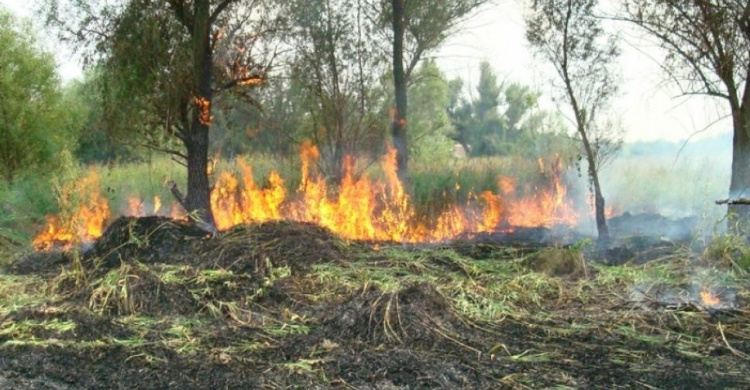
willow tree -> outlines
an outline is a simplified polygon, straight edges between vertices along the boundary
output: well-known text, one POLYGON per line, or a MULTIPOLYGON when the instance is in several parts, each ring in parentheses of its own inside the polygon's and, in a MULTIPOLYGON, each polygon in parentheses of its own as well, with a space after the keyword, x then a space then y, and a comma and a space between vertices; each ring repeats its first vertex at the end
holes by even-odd
POLYGON ((605 200, 602 194, 599 176, 599 164, 602 160, 600 154, 604 151, 597 147, 598 143, 592 135, 602 131, 598 113, 605 108, 618 89, 615 72, 611 69, 620 52, 615 39, 607 36, 601 25, 600 19, 594 16, 597 0, 535 0, 532 5, 532 11, 527 18, 527 39, 540 55, 552 64, 556 72, 563 95, 573 113, 573 121, 582 143, 584 154, 588 164, 588 174, 594 195, 596 221, 599 239, 605 241, 610 238, 605 216, 605 200))
POLYGON ((407 90, 413 73, 419 62, 426 54, 439 48, 451 34, 456 33, 458 26, 478 8, 490 0, 434 0, 430 1, 418 0, 381 0, 380 11, 384 21, 383 25, 389 29, 392 45, 391 55, 393 67, 393 77, 395 96, 395 106, 392 117, 392 135, 394 146, 397 151, 397 164, 399 177, 403 180, 408 170, 408 156, 407 117, 408 101, 407 90))
POLYGON ((100 66, 105 76, 101 91, 111 131, 134 145, 147 147, 168 153, 187 167, 187 194, 183 197, 175 185, 172 192, 191 214, 213 226, 213 217, 210 208, 210 186, 208 174, 209 130, 212 118, 212 104, 219 93, 229 91, 245 95, 249 87, 259 84, 263 80, 267 67, 261 43, 269 19, 259 13, 263 6, 262 0, 124 0, 120 1, 44 0, 44 8, 48 25, 56 27, 61 39, 71 42, 83 55, 86 64, 100 66))
POLYGON ((618 18, 634 23, 659 42, 667 54, 666 61, 662 67, 670 79, 687 95, 701 94, 725 100, 731 113, 733 128, 733 154, 731 180, 729 191, 730 200, 738 203, 729 207, 729 213, 739 215, 738 226, 747 233, 750 229, 750 205, 739 204, 750 197, 750 82, 750 2, 735 0, 689 0, 683 1, 661 0, 626 0, 624 4, 624 15, 618 18))

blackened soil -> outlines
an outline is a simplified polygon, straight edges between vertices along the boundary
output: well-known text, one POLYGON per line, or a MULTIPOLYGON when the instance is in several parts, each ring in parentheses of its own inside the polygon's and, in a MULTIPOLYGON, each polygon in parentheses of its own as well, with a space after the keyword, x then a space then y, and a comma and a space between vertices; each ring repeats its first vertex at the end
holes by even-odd
MULTIPOLYGON (((634 313, 631 306, 571 307, 561 309, 530 307, 522 313, 499 316, 493 321, 472 320, 458 310, 455 298, 446 296, 436 282, 412 281, 386 290, 365 279, 360 287, 334 289, 329 298, 316 291, 332 282, 315 273, 315 266, 361 262, 364 267, 387 267, 384 256, 371 251, 362 262, 363 246, 345 244, 323 229, 311 225, 280 222, 238 227, 212 238, 184 223, 155 218, 124 218, 115 223, 81 260, 85 281, 75 279, 72 255, 55 253, 22 258, 1 272, 40 276, 54 297, 45 305, 0 312, 0 388, 31 389, 172 389, 317 388, 393 389, 524 388, 749 388, 750 362, 741 356, 750 354, 750 331, 747 311, 739 311, 718 320, 703 313, 682 314, 655 310, 634 313)), ((437 256, 428 262, 445 271, 446 278, 466 278, 468 286, 482 280, 448 258, 437 256)), ((456 246, 479 258, 487 247, 495 262, 502 249, 492 245, 473 252, 469 243, 456 246)), ((529 253, 530 247, 509 251, 513 255, 529 253)))

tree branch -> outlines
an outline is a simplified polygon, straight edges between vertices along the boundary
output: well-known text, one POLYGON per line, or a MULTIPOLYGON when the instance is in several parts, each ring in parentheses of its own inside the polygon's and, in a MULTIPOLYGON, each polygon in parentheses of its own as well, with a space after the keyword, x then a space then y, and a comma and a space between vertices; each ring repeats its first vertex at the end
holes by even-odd
POLYGON ((132 143, 121 141, 120 144, 131 147, 141 147, 168 154, 187 160, 187 156, 180 152, 175 150, 159 147, 151 144, 143 143, 132 143))
POLYGON ((265 81, 265 77, 261 75, 255 75, 246 77, 235 79, 219 87, 214 90, 216 92, 220 92, 225 91, 232 88, 236 86, 250 86, 263 84, 265 81))
POLYGON ((193 20, 192 15, 190 15, 186 12, 184 0, 168 0, 169 5, 172 9, 174 11, 175 15, 182 25, 192 34, 193 30, 193 20))
POLYGON ((221 2, 211 14, 209 19, 209 23, 213 23, 224 10, 232 3, 236 2, 238 0, 225 0, 221 2))
POLYGON ((170 180, 167 184, 169 187, 172 194, 183 208, 185 211, 190 210, 187 206, 186 200, 185 198, 179 189, 178 185, 172 180, 170 180))

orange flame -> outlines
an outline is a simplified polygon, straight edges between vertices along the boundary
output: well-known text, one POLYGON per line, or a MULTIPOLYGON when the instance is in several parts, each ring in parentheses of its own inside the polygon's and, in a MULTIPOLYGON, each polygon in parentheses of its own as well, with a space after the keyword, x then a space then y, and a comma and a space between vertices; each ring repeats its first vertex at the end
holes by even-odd
POLYGON ((242 78, 237 81, 237 85, 240 86, 248 86, 259 85, 263 83, 264 81, 263 77, 259 76, 255 75, 257 76, 251 76, 242 78))
POLYGON ((153 197, 153 207, 149 212, 143 199, 135 196, 132 196, 127 199, 127 208, 123 214, 123 215, 133 217, 142 217, 150 215, 166 215, 166 213, 161 211, 162 203, 161 199, 158 195, 153 197))
POLYGON ((211 114, 211 103, 208 99, 204 97, 194 96, 193 101, 199 110, 199 122, 204 125, 209 126, 213 120, 213 116, 211 114))
POLYGON ((721 300, 716 296, 708 289, 704 289, 700 294, 703 305, 710 307, 718 306, 721 302, 721 300))
POLYGON ((153 213, 155 214, 159 214, 161 207, 161 200, 159 196, 154 196, 153 205, 154 203, 154 209, 153 213))
POLYGON ((101 194, 99 177, 96 171, 92 170, 89 175, 61 188, 60 204, 71 204, 75 202, 75 195, 82 196, 77 201, 81 203, 76 210, 69 214, 64 213, 58 216, 47 215, 45 228, 32 242, 33 247, 38 250, 48 250, 59 244, 62 248, 69 248, 76 244, 87 243, 101 236, 105 225, 110 215, 110 210, 108 202, 101 194))
POLYGON ((286 191, 284 187, 284 181, 278 173, 272 171, 269 177, 269 189, 259 189, 255 184, 251 167, 238 158, 238 164, 242 173, 242 187, 240 187, 239 182, 235 176, 228 172, 222 172, 217 181, 214 190, 211 195, 211 204, 217 228, 223 230, 239 224, 281 219, 280 207, 286 196, 286 191))
MULTIPOLYGON (((318 147, 306 141, 301 147, 301 183, 294 193, 288 195, 283 177, 271 170, 265 186, 256 185, 252 168, 241 160, 237 160, 238 176, 228 172, 220 172, 210 197, 210 201, 217 228, 223 230, 242 224, 284 219, 318 224, 347 239, 358 240, 403 242, 440 242, 466 234, 508 231, 515 227, 550 226, 560 224, 573 226, 578 218, 570 202, 566 198, 568 192, 561 179, 562 165, 560 158, 554 159, 548 166, 542 159, 538 160, 540 171, 547 177, 548 182, 535 188, 534 193, 526 197, 519 197, 515 178, 498 177, 499 194, 487 190, 476 196, 471 196, 466 206, 452 205, 431 220, 417 213, 410 196, 397 175, 396 150, 390 146, 381 161, 384 174, 383 181, 355 175, 355 160, 350 157, 345 157, 343 178, 334 191, 317 171, 317 161, 320 155, 318 147)), ((85 185, 76 185, 90 195, 90 202, 68 219, 60 217, 48 217, 48 227, 35 240, 35 248, 48 249, 56 242, 68 243, 77 240, 92 240, 101 235, 103 226, 109 216, 109 208, 100 194, 98 180, 94 176, 85 185), (82 230, 77 227, 83 220, 97 227, 82 230)), ((127 215, 142 216, 148 212, 139 198, 130 198, 127 215)), ((172 218, 184 218, 184 211, 174 202, 171 212, 172 218)), ((162 207, 160 199, 155 196, 152 213, 157 215, 162 207)))
POLYGON ((503 194, 484 191, 477 199, 482 201, 483 212, 476 214, 468 206, 465 210, 455 205, 443 212, 431 223, 420 218, 415 211, 410 196, 397 176, 395 148, 389 147, 381 162, 385 178, 382 182, 365 177, 354 177, 354 159, 347 157, 344 162, 344 175, 335 194, 315 168, 320 154, 315 145, 305 141, 301 147, 301 181, 296 193, 288 198, 281 178, 275 171, 270 174, 268 188, 258 189, 254 183, 252 169, 240 161, 241 180, 227 172, 221 174, 216 185, 211 202, 217 226, 221 231, 242 223, 281 219, 316 223, 347 239, 404 242, 436 242, 451 239, 461 234, 507 230, 513 227, 551 226, 557 224, 574 225, 578 220, 571 204, 566 200, 567 190, 561 180, 562 165, 558 157, 549 168, 539 159, 540 169, 550 176, 550 183, 528 198, 517 198, 514 178, 498 177, 498 186, 503 194))

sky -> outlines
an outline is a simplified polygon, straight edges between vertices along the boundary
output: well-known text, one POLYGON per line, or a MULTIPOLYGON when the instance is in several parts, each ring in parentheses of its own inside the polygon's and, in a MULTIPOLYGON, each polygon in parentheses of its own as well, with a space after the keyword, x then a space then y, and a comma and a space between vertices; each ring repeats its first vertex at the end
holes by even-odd
MULTIPOLYGON (((697 96, 678 98, 679 91, 664 82, 665 76, 656 61, 661 55, 659 50, 632 31, 624 31, 622 45, 623 53, 619 62, 622 81, 620 94, 613 100, 611 113, 622 121, 624 139, 629 142, 636 141, 698 139, 731 132, 731 121, 727 118, 720 120, 728 111, 726 102, 720 100, 697 96)), ((484 60, 489 61, 496 71, 500 80, 528 84, 546 96, 552 95, 550 81, 552 77, 549 66, 541 59, 535 58, 525 39, 522 0, 499 0, 493 5, 485 8, 463 25, 458 33, 451 37, 439 51, 433 54, 448 78, 462 77, 469 84, 474 85, 479 77, 479 63, 484 60)), ((40 36, 49 49, 55 52, 61 77, 65 80, 82 77, 81 66, 71 52, 55 42, 54 37, 46 35, 42 32, 40 36)), ((37 0, 0 0, 1 5, 20 16, 32 17, 37 0)), ((557 110, 558 106, 547 99, 539 103, 544 109, 557 110)))

